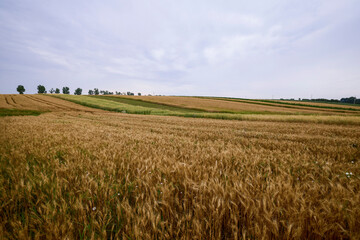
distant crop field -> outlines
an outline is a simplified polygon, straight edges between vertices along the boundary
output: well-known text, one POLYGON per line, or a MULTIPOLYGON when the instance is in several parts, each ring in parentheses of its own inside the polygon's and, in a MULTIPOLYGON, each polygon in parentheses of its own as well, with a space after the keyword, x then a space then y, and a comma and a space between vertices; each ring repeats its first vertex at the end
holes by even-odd
POLYGON ((157 103, 168 104, 181 107, 185 107, 199 109, 216 112, 222 112, 248 114, 286 114, 284 115, 293 114, 310 114, 327 115, 350 114, 360 114, 360 109, 355 108, 352 112, 348 107, 343 109, 343 106, 335 105, 318 107, 314 107, 304 104, 303 106, 298 104, 288 103, 284 101, 255 100, 217 97, 189 97, 167 96, 115 96, 119 98, 137 99, 157 103))
POLYGON ((32 95, 28 94, 0 94, 0 108, 7 109, 29 110, 46 111, 84 111, 93 112, 97 111, 98 112, 102 110, 85 107, 81 105, 75 104, 71 102, 41 94, 36 94, 32 95))
POLYGON ((111 96, 93 96, 91 97, 100 98, 105 100, 109 100, 121 103, 129 104, 129 105, 145 107, 155 109, 162 109, 167 110, 173 112, 191 113, 210 112, 214 112, 206 109, 195 108, 185 107, 180 106, 172 105, 166 102, 162 102, 148 101, 140 99, 136 97, 130 97, 132 98, 127 97, 111 96))
POLYGON ((293 111, 297 111, 301 113, 308 112, 316 113, 321 114, 360 114, 360 108, 347 106, 336 104, 328 104, 314 103, 314 104, 306 102, 289 101, 275 100, 270 100, 248 99, 233 98, 211 97, 199 97, 199 98, 219 100, 224 101, 242 103, 272 107, 288 109, 292 109, 293 111))
POLYGON ((85 96, 63 95, 58 95, 54 97, 77 103, 81 105, 88 106, 94 108, 107 110, 111 111, 138 114, 166 115, 173 113, 195 113, 206 112, 202 110, 197 110, 166 105, 162 104, 158 104, 149 102, 145 102, 140 100, 121 98, 113 96, 85 96))
POLYGON ((0 137, 0 238, 11 239, 263 239, 360 239, 360 131, 360 116, 346 114, 279 114, 259 113, 257 104, 246 113, 231 113, 217 112, 209 106, 220 103, 227 110, 226 102, 232 106, 232 101, 190 98, 180 105, 181 98, 171 97, 165 102, 166 97, 137 97, 56 95, 57 98, 47 95, 0 95, 0 137))
POLYGON ((333 115, 330 109, 329 114, 308 113, 304 113, 292 112, 294 113, 285 112, 283 108, 279 108, 278 112, 259 111, 259 104, 248 104, 248 110, 239 112, 231 112, 229 110, 233 104, 242 106, 245 104, 239 103, 234 103, 229 101, 196 98, 192 97, 145 97, 105 96, 86 96, 64 95, 54 95, 58 98, 89 107, 110 111, 134 114, 173 116, 196 118, 207 118, 229 120, 275 121, 278 122, 309 122, 335 124, 343 124, 360 125, 360 117, 355 115, 350 115, 338 113, 333 115), (217 111, 211 106, 215 104, 221 105, 229 111, 217 111), (179 104, 184 101, 186 104, 179 104), (207 103, 203 105, 198 103, 207 103))

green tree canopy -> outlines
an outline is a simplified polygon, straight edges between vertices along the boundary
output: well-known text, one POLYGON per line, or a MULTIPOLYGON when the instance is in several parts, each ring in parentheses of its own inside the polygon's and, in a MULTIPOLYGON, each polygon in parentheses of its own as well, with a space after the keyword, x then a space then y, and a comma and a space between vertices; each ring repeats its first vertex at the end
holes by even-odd
POLYGON ((25 89, 23 85, 18 85, 17 90, 19 93, 19 94, 23 94, 25 91, 25 89))
POLYGON ((40 94, 46 93, 46 90, 44 86, 42 85, 38 85, 37 87, 39 95, 40 94))
POLYGON ((77 88, 74 93, 76 95, 81 95, 82 93, 82 89, 81 88, 77 88))
POLYGON ((69 87, 63 87, 62 91, 64 95, 65 94, 70 94, 70 90, 69 87))

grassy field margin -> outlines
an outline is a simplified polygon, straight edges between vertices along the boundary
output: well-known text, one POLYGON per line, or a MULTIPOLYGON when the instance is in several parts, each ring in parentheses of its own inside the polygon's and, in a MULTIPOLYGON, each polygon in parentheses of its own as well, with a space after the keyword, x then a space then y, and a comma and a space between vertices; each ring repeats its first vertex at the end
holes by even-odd
POLYGON ((12 109, 0 108, 0 117, 11 116, 21 116, 32 115, 37 116, 45 112, 33 110, 28 110, 12 109))

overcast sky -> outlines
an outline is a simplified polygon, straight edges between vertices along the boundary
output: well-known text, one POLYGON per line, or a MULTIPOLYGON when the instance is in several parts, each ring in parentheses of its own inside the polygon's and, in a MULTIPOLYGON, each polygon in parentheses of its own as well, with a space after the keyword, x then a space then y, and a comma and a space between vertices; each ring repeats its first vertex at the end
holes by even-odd
POLYGON ((16 85, 23 84, 27 93, 35 93, 37 85, 42 84, 47 88, 69 86, 72 94, 75 88, 80 87, 86 92, 95 87, 112 91, 128 91, 167 95, 191 95, 226 96, 252 98, 311 98, 337 98, 360 95, 360 0, 272 0, 254 1, 228 0, 224 1, 180 0, 156 0, 152 1, 138 0, 81 1, 29 0, 0 0, 0 93, 16 93, 16 85))

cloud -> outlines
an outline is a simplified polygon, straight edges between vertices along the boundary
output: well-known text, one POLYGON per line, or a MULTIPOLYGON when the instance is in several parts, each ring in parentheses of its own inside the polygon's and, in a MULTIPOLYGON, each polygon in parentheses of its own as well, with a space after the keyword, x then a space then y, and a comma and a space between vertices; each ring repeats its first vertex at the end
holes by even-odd
POLYGON ((261 54, 266 54, 273 50, 276 45, 280 42, 280 37, 269 34, 264 35, 256 34, 251 35, 237 35, 228 37, 224 37, 217 45, 205 48, 204 51, 204 55, 208 62, 212 64, 216 64, 223 61, 228 60, 232 60, 246 57, 250 55, 261 54))
POLYGON ((29 50, 39 56, 45 60, 45 61, 54 63, 58 65, 66 67, 68 69, 69 69, 73 67, 66 58, 60 55, 43 50, 29 47, 29 50))
POLYGON ((153 49, 155 50, 151 50, 151 54, 154 58, 155 59, 159 61, 162 60, 165 55, 165 51, 162 49, 153 49))
POLYGON ((214 95, 268 97, 270 90, 279 95, 299 96, 310 89, 327 94, 328 97, 340 97, 335 86, 328 87, 326 92, 319 88, 331 80, 335 84, 337 78, 346 83, 341 86, 343 94, 351 95, 354 90, 353 82, 360 73, 356 63, 360 61, 360 31, 357 27, 360 20, 360 4, 354 0, 335 1, 329 0, 302 1, 298 0, 269 2, 231 1, 223 2, 199 0, 195 2, 191 1, 171 2, 159 0, 150 3, 143 0, 129 1, 116 1, 112 0, 105 2, 74 1, 49 2, 45 4, 37 0, 29 2, 3 0, 0 4, 0 93, 15 92, 17 82, 25 81, 35 92, 38 82, 53 87, 66 84, 73 87, 91 88, 95 87, 139 91, 145 89, 151 93, 188 95, 214 95), (328 66, 337 71, 330 72, 328 66))

